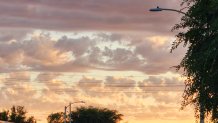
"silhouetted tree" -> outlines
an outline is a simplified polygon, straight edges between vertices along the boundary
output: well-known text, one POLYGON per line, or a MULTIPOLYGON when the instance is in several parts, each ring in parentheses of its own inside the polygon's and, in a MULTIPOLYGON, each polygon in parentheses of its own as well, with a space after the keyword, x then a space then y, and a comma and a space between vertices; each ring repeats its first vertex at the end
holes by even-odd
POLYGON ((9 110, 1 112, 0 113, 0 120, 13 122, 16 123, 36 123, 36 121, 34 117, 32 116, 28 118, 26 115, 27 111, 25 110, 23 106, 16 106, 18 107, 13 106, 11 109, 11 111, 7 111, 9 110))
POLYGON ((106 108, 102 108, 88 107, 79 107, 81 108, 77 108, 77 110, 72 112, 72 116, 71 116, 73 120, 73 123, 117 123, 122 120, 122 116, 124 115, 118 113, 116 110, 110 110, 106 108))
POLYGON ((36 119, 32 116, 28 118, 27 119, 25 123, 36 123, 36 119))
POLYGON ((13 106, 11 109, 10 121, 13 122, 20 123, 24 123, 26 118, 26 116, 25 116, 27 112, 25 111, 23 106, 16 106, 18 107, 13 106))
POLYGON ((6 110, 2 112, 0 112, 0 120, 4 121, 8 121, 9 119, 9 112, 10 111, 6 110))
POLYGON ((50 114, 47 118, 48 123, 64 123, 64 113, 62 112, 57 112, 59 113, 54 113, 50 114))
MULTIPOLYGON (((106 108, 102 108, 88 107, 79 107, 81 108, 77 108, 76 111, 72 111, 72 113, 71 118, 73 123, 117 123, 122 120, 122 116, 124 115, 118 113, 116 110, 110 110, 106 108)), ((53 113, 49 115, 47 119, 48 121, 48 123, 64 123, 64 114, 63 112, 59 112, 57 113, 53 113)), ((69 123, 69 120, 67 120, 67 123, 69 123)), ((69 119, 69 116, 68 117, 69 119)))
POLYGON ((186 86, 184 93, 184 97, 183 106, 184 107, 190 104, 194 104, 196 111, 196 116, 199 117, 204 118, 205 116, 212 119, 216 123, 218 122, 218 61, 218 0, 183 0, 182 5, 187 5, 188 9, 185 16, 182 17, 181 22, 174 27, 174 30, 185 29, 181 32, 177 34, 177 40, 173 44, 172 50, 182 43, 186 46, 189 46, 186 54, 177 69, 184 68, 184 75, 188 78, 185 82, 186 86), (202 115, 199 116, 200 111, 202 115))

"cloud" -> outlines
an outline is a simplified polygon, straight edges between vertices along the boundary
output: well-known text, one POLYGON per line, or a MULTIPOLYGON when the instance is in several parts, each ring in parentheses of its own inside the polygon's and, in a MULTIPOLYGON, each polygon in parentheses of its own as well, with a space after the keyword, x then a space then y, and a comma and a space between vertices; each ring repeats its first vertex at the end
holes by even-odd
POLYGON ((135 52, 139 54, 146 59, 146 60, 148 64, 147 66, 142 68, 143 69, 149 73, 157 73, 165 71, 170 71, 170 67, 174 66, 179 64, 180 61, 184 55, 185 51, 185 48, 183 48, 179 47, 177 50, 172 53, 170 53, 171 45, 172 40, 176 40, 174 39, 167 38, 164 42, 159 42, 162 40, 155 40, 155 42, 154 42, 151 40, 147 39, 147 41, 144 41, 140 43, 136 44, 135 52), (161 43, 163 44, 158 44, 161 43))
POLYGON ((118 91, 116 90, 121 91, 125 91, 123 92, 128 91, 134 91, 136 86, 136 81, 131 79, 125 78, 116 78, 111 76, 107 76, 109 77, 106 77, 104 84, 106 89, 108 89, 112 91, 118 91))
POLYGON ((25 70, 36 71, 59 72, 65 72, 84 71, 86 72, 92 70, 119 71, 137 71, 142 72, 148 74, 155 74, 164 73, 168 71, 175 71, 169 68, 179 64, 179 60, 182 59, 185 49, 180 48, 171 54, 170 51, 170 43, 173 39, 169 37, 146 37, 135 35, 134 34, 130 35, 123 33, 113 33, 109 34, 105 33, 94 33, 89 36, 81 33, 82 37, 74 37, 63 35, 58 38, 53 39, 51 33, 42 33, 38 35, 34 35, 34 32, 29 39, 24 39, 19 41, 11 42, 0 43, 0 71, 2 72, 21 71, 25 70))
POLYGON ((8 104, 8 101, 10 101, 10 104, 15 105, 23 102, 23 100, 24 98, 26 103, 30 102, 29 103, 34 99, 35 99, 37 92, 31 84, 30 81, 30 74, 27 72, 21 72, 19 73, 10 73, 9 72, 8 77, 3 77, 2 81, 4 81, 1 83, 2 85, 1 89, 0 94, 2 98, 1 100, 1 104, 6 105, 8 104))
POLYGON ((149 9, 160 5, 167 8, 167 7, 172 8, 172 6, 179 9, 179 1, 171 0, 158 1, 142 0, 133 1, 131 0, 122 0, 118 1, 114 0, 109 1, 105 0, 97 0, 87 1, 83 0, 79 2, 74 0, 68 0, 60 1, 54 0, 34 1, 25 1, 13 3, 5 0, 1 2, 0 8, 2 12, 0 17, 5 18, 0 21, 0 27, 24 28, 28 28, 58 30, 67 30, 71 31, 82 30, 89 30, 110 31, 114 30, 119 31, 142 31, 155 34, 159 33, 167 33, 166 29, 170 30, 173 25, 178 19, 179 15, 176 13, 152 13, 148 11, 149 9), (171 15, 166 18, 166 14, 171 15))
POLYGON ((180 103, 182 98, 182 93, 184 89, 185 85, 184 87, 183 81, 180 76, 175 77, 177 76, 172 77, 168 76, 161 76, 163 77, 157 76, 151 76, 147 79, 143 80, 143 81, 138 83, 139 88, 144 92, 150 92, 151 95, 157 102, 167 104, 173 103, 177 102, 179 105, 179 101, 180 103), (180 95, 179 97, 177 96, 180 95))
POLYGON ((63 40, 59 41, 58 42, 53 40, 47 35, 41 34, 41 35, 33 37, 29 40, 25 40, 16 42, 8 43, 4 43, 0 44, 0 60, 1 64, 0 69, 1 72, 20 71, 24 70, 41 71, 53 71, 57 70, 62 71, 76 70, 76 71, 84 69, 86 69, 85 65, 78 62, 76 62, 70 61, 74 54, 76 54, 80 52, 83 52, 83 46, 81 49, 81 44, 84 42, 76 41, 74 42, 78 42, 75 46, 73 43, 74 48, 71 51, 61 48, 55 46, 60 45, 61 42, 65 42, 63 40))
MULTIPOLYGON (((99 64, 101 69, 108 70, 112 70, 123 71, 128 70, 139 71, 143 72, 147 74, 155 74, 164 73, 167 71, 175 71, 175 69, 171 69, 172 66, 178 65, 183 56, 185 52, 185 48, 180 47, 172 53, 170 53, 171 43, 174 39, 170 37, 145 37, 141 36, 135 37, 138 35, 119 35, 120 37, 114 42, 120 42, 117 44, 124 47, 122 47, 112 48, 110 44, 101 49, 97 48, 94 49, 95 52, 91 52, 90 54, 91 58, 89 62, 95 64, 99 64)), ((110 40, 114 43, 113 35, 106 35, 102 36, 102 33, 100 37, 103 40, 110 40)))
MULTIPOLYGON (((59 73, 46 73, 48 72, 41 73, 18 72, 14 73, 11 73, 1 79, 3 82, 0 88, 0 96, 3 98, 0 104, 9 107, 14 104, 19 105, 23 105, 29 109, 29 112, 36 112, 35 115, 38 118, 46 117, 49 113, 58 111, 62 111, 64 106, 68 104, 69 102, 82 100, 86 102, 86 106, 90 105, 103 107, 107 107, 111 109, 115 109, 124 114, 125 118, 131 117, 138 118, 146 120, 151 119, 155 119, 158 117, 161 119, 179 119, 182 115, 189 117, 188 113, 183 113, 172 115, 167 115, 178 111, 180 102, 179 101, 178 96, 181 92, 177 93, 173 88, 167 88, 168 91, 164 91, 166 86, 176 85, 181 83, 180 79, 176 77, 162 76, 151 76, 143 81, 137 81, 129 78, 129 79, 123 77, 107 76, 105 78, 91 77, 82 76, 76 80, 72 76, 59 73), (157 90, 153 89, 153 91, 149 93, 144 93, 149 90, 146 88, 142 87, 142 85, 151 87, 150 89, 155 88, 151 86, 162 86, 157 90), (144 117, 141 117, 143 113, 144 113, 144 117), (36 113, 40 111, 40 114, 36 113), (134 110, 134 113, 131 112, 134 110)), ((177 87, 175 90, 179 90, 177 87)))
POLYGON ((21 29, 7 28, 3 28, 1 29, 0 30, 0 42, 10 42, 23 40, 28 34, 32 32, 32 30, 26 29, 21 29))
POLYGON ((56 47, 66 52, 69 51, 74 52, 72 53, 76 56, 74 57, 80 56, 87 52, 87 51, 89 48, 90 46, 91 48, 94 43, 95 45, 95 41, 90 39, 89 37, 82 37, 78 39, 70 39, 66 36, 64 36, 60 39, 59 39, 55 45, 55 47, 56 47))
POLYGON ((63 111, 63 107, 67 105, 69 102, 83 100, 89 105, 99 106, 117 109, 126 116, 143 119, 158 119, 156 117, 174 119, 179 119, 184 115, 178 115, 170 116, 177 111, 178 106, 178 91, 183 87, 166 87, 175 84, 180 84, 181 80, 176 77, 165 77, 170 75, 166 74, 173 71, 170 67, 178 64, 184 53, 184 49, 180 48, 172 54, 169 53, 170 43, 173 40, 169 31, 174 24, 178 22, 180 15, 176 13, 160 12, 162 13, 152 13, 147 10, 160 5, 167 8, 179 8, 179 1, 175 0, 149 1, 151 0, 109 0, 82 0, 78 1, 74 0, 54 0, 32 1, 29 0, 17 1, 0 0, 0 24, 1 28, 0 33, 0 98, 1 96, 0 106, 10 107, 12 105, 23 105, 38 118, 46 118, 48 114, 52 112, 63 111), (103 72, 101 74, 108 71, 117 73, 121 72, 118 76, 108 76, 101 77, 97 76, 91 77, 85 74, 91 73, 96 70, 103 72), (127 72, 140 72, 147 79, 143 80, 138 80, 133 77, 122 77, 127 72), (86 75, 75 77, 69 74, 79 73, 80 72, 86 75), (77 33, 77 35, 70 35, 73 33, 77 33), (153 111, 159 113, 152 113, 153 111))

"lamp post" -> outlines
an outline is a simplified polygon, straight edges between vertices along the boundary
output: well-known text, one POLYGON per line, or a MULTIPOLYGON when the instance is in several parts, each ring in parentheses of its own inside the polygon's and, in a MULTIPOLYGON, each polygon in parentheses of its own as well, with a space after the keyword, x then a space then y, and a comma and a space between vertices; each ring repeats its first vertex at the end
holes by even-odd
POLYGON ((72 122, 71 115, 71 105, 77 103, 86 103, 83 101, 76 101, 78 102, 73 102, 71 103, 70 101, 69 105, 65 106, 64 109, 64 123, 66 123, 67 115, 66 116, 67 110, 68 106, 69 108, 69 115, 70 113, 69 118, 69 122, 71 123, 72 122))
POLYGON ((163 10, 168 11, 172 11, 180 13, 186 15, 186 13, 179 10, 173 9, 164 8, 160 8, 158 5, 157 8, 152 8, 148 11, 154 12, 165 11, 163 10))
MULTIPOLYGON (((181 10, 172 9, 164 8, 160 8, 158 5, 157 8, 152 8, 148 10, 152 12, 156 12, 165 11, 163 10, 168 11, 172 11, 177 12, 182 14, 187 15, 186 13, 181 11, 181 10)), ((200 123, 204 123, 204 118, 205 120, 204 113, 204 108, 200 103, 200 123)), ((201 90, 200 93, 201 95, 201 90)))

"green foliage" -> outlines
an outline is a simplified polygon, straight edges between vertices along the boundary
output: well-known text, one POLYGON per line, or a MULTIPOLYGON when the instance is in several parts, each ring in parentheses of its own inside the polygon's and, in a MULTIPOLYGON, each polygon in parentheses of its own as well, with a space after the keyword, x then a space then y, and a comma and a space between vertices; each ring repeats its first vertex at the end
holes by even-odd
POLYGON ((174 30, 185 29, 185 32, 181 32, 177 34, 177 40, 173 43, 172 50, 176 49, 179 45, 183 43, 183 45, 188 47, 186 54, 178 67, 184 69, 184 75, 188 78, 185 82, 186 86, 184 93, 184 97, 183 106, 184 107, 190 104, 194 104, 196 111, 196 116, 199 117, 200 108, 202 109, 206 116, 215 122, 218 120, 218 0, 183 0, 182 6, 187 5, 189 9, 186 14, 186 15, 182 17, 180 24, 175 25, 174 30))
MULTIPOLYGON (((106 108, 102 108, 88 107, 79 107, 81 108, 77 108, 76 111, 72 111, 71 114, 71 118, 73 123, 117 123, 122 120, 122 116, 124 115, 118 113, 116 110, 110 110, 106 108)), ((48 121, 48 123, 64 123, 64 114, 63 112, 59 112, 57 113, 53 113, 49 115, 47 119, 48 121)), ((69 123, 69 115, 66 121, 69 123)))
POLYGON ((13 122, 16 123, 36 123, 36 121, 33 116, 32 116, 28 118, 26 115, 27 112, 23 106, 16 106, 18 107, 13 106, 11 109, 11 111, 7 111, 9 110, 1 112, 0 113, 0 120, 13 122))

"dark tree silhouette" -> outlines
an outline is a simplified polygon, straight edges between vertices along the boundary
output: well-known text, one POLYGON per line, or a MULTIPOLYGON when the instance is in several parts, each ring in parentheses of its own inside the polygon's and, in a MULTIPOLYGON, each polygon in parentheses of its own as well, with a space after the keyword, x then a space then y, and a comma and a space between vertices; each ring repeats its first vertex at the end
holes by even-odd
POLYGON ((36 121, 34 117, 32 116, 28 118, 26 115, 27 112, 23 106, 16 106, 18 107, 13 106, 11 109, 11 111, 7 111, 9 110, 1 112, 0 113, 0 120, 13 122, 16 123, 36 123, 36 121))
POLYGON ((196 111, 196 116, 204 119, 205 115, 209 119, 216 123, 218 122, 218 61, 218 0, 183 0, 182 6, 186 6, 185 5, 189 8, 185 16, 182 17, 181 22, 174 27, 174 30, 178 30, 183 29, 183 31, 177 34, 177 40, 173 44, 172 50, 182 43, 186 46, 189 46, 186 54, 177 69, 184 68, 184 75, 188 78, 185 82, 186 87, 184 93, 183 108, 190 104, 194 104, 196 111))
POLYGON ((54 113, 50 114, 47 118, 48 123, 64 123, 64 113, 62 112, 57 112, 59 113, 54 113))
POLYGON ((88 107, 80 107, 82 108, 77 108, 77 110, 72 112, 72 116, 71 116, 73 120, 73 123, 117 123, 122 120, 122 116, 124 115, 120 114, 117 114, 119 113, 115 110, 110 110, 105 108, 101 109, 102 108, 88 107))
POLYGON ((9 112, 10 111, 6 110, 2 112, 0 112, 0 120, 4 121, 8 121, 9 119, 9 112))
MULTIPOLYGON (((72 113, 71 118, 73 123, 117 123, 122 120, 122 116, 124 115, 118 113, 116 110, 110 110, 106 108, 102 108, 88 107, 79 107, 81 108, 77 108, 76 111, 72 111, 72 113)), ((47 119, 49 123, 64 123, 64 114, 63 112, 59 112, 57 113, 53 113, 49 115, 47 119)), ((68 119, 67 118, 67 123, 69 123, 69 119, 68 119)), ((69 118, 69 115, 68 117, 69 118)))
POLYGON ((32 116, 28 118, 27 117, 26 123, 36 123, 36 119, 32 116))
POLYGON ((25 116, 27 112, 25 111, 23 106, 16 106, 18 107, 13 106, 11 109, 10 121, 13 122, 20 123, 24 123, 26 118, 26 116, 25 116))

